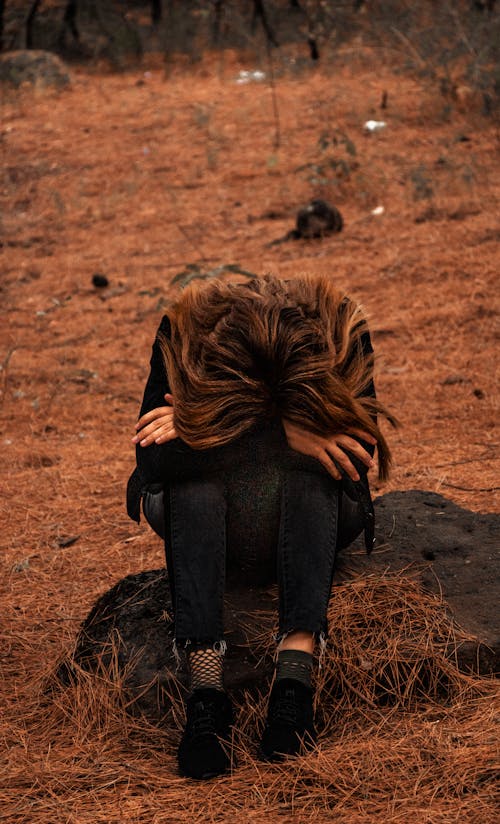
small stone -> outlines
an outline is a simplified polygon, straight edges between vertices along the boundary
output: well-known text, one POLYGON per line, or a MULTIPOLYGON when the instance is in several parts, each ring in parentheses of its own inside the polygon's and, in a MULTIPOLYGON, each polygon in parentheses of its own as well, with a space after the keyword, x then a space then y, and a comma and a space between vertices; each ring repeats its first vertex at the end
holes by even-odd
POLYGON ((94 273, 92 277, 92 283, 94 287, 99 288, 105 288, 109 285, 109 281, 107 277, 101 273, 94 273))

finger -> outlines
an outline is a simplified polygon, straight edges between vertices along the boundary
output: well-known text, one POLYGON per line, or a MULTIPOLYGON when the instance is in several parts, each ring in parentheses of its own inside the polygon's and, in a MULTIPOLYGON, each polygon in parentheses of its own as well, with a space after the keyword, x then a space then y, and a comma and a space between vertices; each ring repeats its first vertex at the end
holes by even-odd
POLYGON ((163 414, 157 415, 154 419, 149 422, 146 422, 144 426, 138 431, 139 436, 142 433, 149 434, 149 432, 154 430, 156 427, 164 425, 173 420, 174 411, 172 407, 163 407, 163 414))
POLYGON ((174 404, 174 399, 172 394, 168 393, 167 392, 164 396, 165 399, 169 405, 173 406, 174 404))
POLYGON ((150 423, 156 419, 165 415, 166 414, 171 414, 172 409, 169 405, 165 407, 160 407, 153 409, 141 416, 135 425, 135 427, 137 430, 150 423))
POLYGON ((166 430, 155 439, 155 443, 158 444, 166 443, 179 437, 174 427, 170 429, 166 430))
POLYGON ((161 426, 157 428, 154 434, 156 440, 164 434, 166 433, 175 432, 175 426, 172 419, 171 420, 163 422, 161 426))
POLYGON ((157 436, 158 438, 159 430, 153 430, 155 431, 146 436, 140 439, 139 443, 141 447, 145 447, 155 443, 157 436))
POLYGON ((353 481, 359 481, 360 477, 356 469, 344 451, 340 448, 336 446, 334 447, 327 445, 327 450, 334 459, 342 468, 353 481))
POLYGON ((340 436, 335 439, 336 446, 341 446, 343 450, 346 449, 360 459, 367 467, 372 467, 375 463, 371 455, 355 440, 347 436, 340 436))
POLYGON ((324 467, 334 479, 340 481, 341 479, 341 474, 335 464, 330 457, 326 451, 324 451, 318 455, 318 459, 324 467))
POLYGON ((158 423, 156 422, 145 427, 138 432, 131 439, 133 443, 137 443, 142 442, 146 439, 154 435, 154 433, 158 427, 158 423))
POLYGON ((369 433, 357 428, 353 428, 348 430, 350 434, 351 433, 358 437, 362 440, 375 446, 377 445, 377 439, 369 433))
POLYGON ((164 426, 172 425, 172 419, 173 417, 171 409, 169 414, 158 418, 140 430, 136 434, 132 439, 132 442, 136 443, 141 442, 145 439, 153 436, 154 441, 154 435, 164 426))

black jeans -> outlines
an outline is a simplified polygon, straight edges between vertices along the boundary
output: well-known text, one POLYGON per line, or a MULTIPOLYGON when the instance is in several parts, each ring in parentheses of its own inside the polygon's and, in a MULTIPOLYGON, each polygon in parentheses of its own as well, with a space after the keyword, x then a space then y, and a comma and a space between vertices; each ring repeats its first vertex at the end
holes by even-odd
MULTIPOLYGON (((282 460, 280 449, 264 432, 246 439, 243 452, 240 445, 234 448, 234 460, 223 473, 203 475, 203 452, 200 452, 200 477, 167 484, 163 498, 165 507, 164 528, 166 552, 174 613, 176 643, 181 646, 187 643, 211 645, 224 639, 223 604, 226 579, 239 585, 277 581, 279 598, 279 638, 293 631, 307 631, 319 636, 327 633, 327 609, 331 589, 336 549, 350 543, 363 529, 363 518, 358 506, 344 496, 341 483, 334 480, 313 460, 299 456, 282 460)), ((157 531, 161 532, 164 525, 158 523, 159 515, 150 504, 144 507, 146 517, 157 531)))

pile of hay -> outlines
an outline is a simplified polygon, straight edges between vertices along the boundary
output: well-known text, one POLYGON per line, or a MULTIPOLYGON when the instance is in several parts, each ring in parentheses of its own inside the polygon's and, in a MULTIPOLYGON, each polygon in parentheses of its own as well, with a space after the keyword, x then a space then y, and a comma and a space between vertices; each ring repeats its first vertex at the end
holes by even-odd
MULTIPOLYGON (((334 589, 330 612, 330 640, 318 673, 317 717, 320 740, 317 752, 274 766, 256 760, 256 746, 266 707, 266 694, 239 695, 234 746, 238 764, 233 775, 199 783, 177 777, 175 750, 183 718, 181 690, 172 696, 172 711, 159 728, 128 714, 116 672, 90 673, 79 669, 76 680, 67 688, 46 692, 47 677, 12 696, 2 724, 3 738, 8 747, 0 795, 0 821, 89 824, 201 822, 285 822, 334 821, 348 824, 471 822, 486 824, 497 819, 499 753, 495 722, 500 702, 496 682, 458 671, 453 652, 465 639, 438 599, 421 591, 416 583, 402 576, 367 577, 334 589)), ((267 631, 253 638, 264 654, 272 652, 267 631)))

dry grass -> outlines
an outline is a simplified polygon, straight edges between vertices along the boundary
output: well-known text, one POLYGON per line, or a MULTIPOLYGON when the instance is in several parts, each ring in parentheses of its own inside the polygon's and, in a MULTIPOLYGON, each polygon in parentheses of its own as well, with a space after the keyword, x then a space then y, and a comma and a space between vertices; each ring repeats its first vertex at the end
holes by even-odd
POLYGON ((499 766, 493 727, 498 700, 494 684, 458 673, 448 652, 456 637, 441 605, 422 599, 411 582, 369 581, 335 591, 330 652, 321 674, 324 698, 318 708, 323 731, 319 753, 278 768, 254 760, 256 733, 265 700, 254 700, 239 713, 239 767, 233 776, 198 787, 175 776, 175 741, 181 716, 180 708, 170 729, 153 728, 126 713, 117 680, 81 673, 74 687, 48 695, 43 690, 96 597, 127 574, 161 566, 164 552, 153 534, 125 519, 124 484, 134 462, 129 442, 144 383, 151 343, 175 274, 194 261, 204 270, 235 261, 247 270, 289 277, 302 270, 330 275, 368 308, 381 365, 377 391, 404 424, 391 438, 396 468, 385 490, 423 488, 443 492, 470 510, 498 511, 495 427, 498 421, 494 295, 498 270, 498 135, 494 125, 468 110, 443 114, 443 100, 414 79, 395 75, 379 64, 376 72, 351 68, 348 56, 330 77, 319 71, 277 83, 283 145, 273 150, 274 122, 268 85, 236 86, 237 71, 253 67, 227 54, 222 63, 207 58, 197 73, 174 69, 166 80, 160 61, 116 77, 75 71, 72 89, 63 95, 24 92, 5 96, 1 139, 7 162, 2 179, 2 302, 9 315, 1 330, 2 458, 7 471, 0 501, 5 567, 0 583, 5 614, 1 634, 2 719, 1 724, 0 821, 36 824, 158 824, 189 821, 270 822, 330 821, 351 824, 493 824, 497 819, 495 769, 499 766), (320 243, 266 245, 292 227, 296 209, 315 196, 337 202, 347 222, 343 234, 320 243), (321 149, 321 134, 336 135, 339 129, 355 142, 357 165, 345 179, 319 177, 315 168, 332 162, 341 149, 321 149), (363 121, 380 115, 381 92, 388 91, 387 130, 370 138, 363 133, 363 121), (110 288, 104 295, 90 286, 95 271, 109 276, 110 288), (386 208, 379 218, 370 213, 378 204, 386 208), (79 535, 71 546, 57 542, 79 535))
MULTIPOLYGON (((500 703, 496 683, 458 672, 453 660, 454 649, 467 637, 453 623, 441 601, 421 591, 415 582, 401 575, 360 579, 335 590, 330 610, 331 640, 319 670, 317 715, 321 741, 316 752, 280 765, 265 765, 256 759, 255 750, 265 711, 265 695, 242 695, 238 702, 234 749, 238 764, 233 775, 201 784, 179 778, 176 771, 175 747, 183 717, 180 691, 172 696, 173 713, 160 728, 127 714, 116 668, 92 674, 80 669, 71 687, 47 691, 47 670, 36 684, 24 686, 23 711, 20 715, 17 695, 11 695, 1 728, 5 745, 0 820, 12 822, 85 822, 284 821, 308 821, 373 822, 494 822, 499 755, 496 725, 500 703)), ((269 652, 269 633, 261 651, 269 652)))

